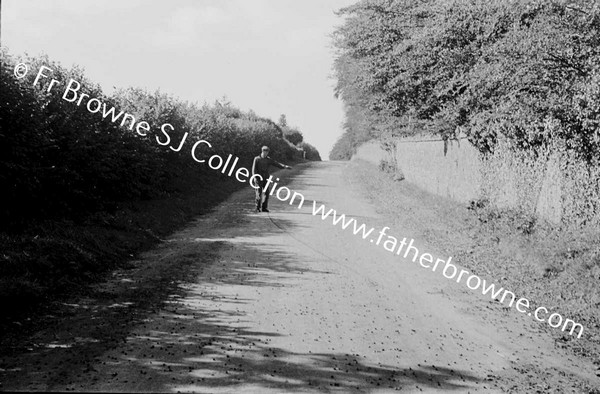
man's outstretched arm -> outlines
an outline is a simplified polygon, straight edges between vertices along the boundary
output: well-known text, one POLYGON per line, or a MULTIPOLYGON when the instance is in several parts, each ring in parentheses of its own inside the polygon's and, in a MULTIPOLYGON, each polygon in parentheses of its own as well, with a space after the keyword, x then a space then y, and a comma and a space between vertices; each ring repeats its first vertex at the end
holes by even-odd
POLYGON ((278 162, 270 158, 270 164, 277 167, 284 169, 291 169, 292 167, 278 162))

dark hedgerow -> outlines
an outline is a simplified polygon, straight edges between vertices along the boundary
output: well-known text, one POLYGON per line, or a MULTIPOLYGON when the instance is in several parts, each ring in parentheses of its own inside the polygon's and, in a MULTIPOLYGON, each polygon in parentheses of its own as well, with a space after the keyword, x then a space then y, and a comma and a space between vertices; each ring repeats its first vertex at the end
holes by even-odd
POLYGON ((136 251, 147 247, 194 216, 220 201, 229 193, 243 185, 191 159, 190 149, 194 141, 202 139, 210 141, 213 153, 240 156, 240 164, 248 167, 262 145, 270 145, 273 156, 282 161, 298 159, 298 149, 284 138, 281 128, 274 122, 250 112, 244 112, 228 103, 197 105, 182 101, 164 93, 132 88, 120 90, 109 96, 98 85, 87 79, 80 68, 67 69, 45 56, 16 60, 2 49, 0 73, 0 184, 4 202, 0 210, 0 304, 3 310, 24 310, 23 305, 33 305, 49 294, 60 292, 86 282, 129 257, 136 251), (90 113, 85 106, 63 100, 62 95, 70 77, 81 83, 81 91, 150 124, 152 131, 143 136, 106 118, 100 113, 90 113), (32 86, 38 69, 43 65, 52 69, 52 77, 62 82, 61 87, 50 90, 32 86), (178 152, 157 143, 161 124, 170 123, 174 130, 169 132, 174 146, 188 133, 186 146, 178 152), (13 74, 14 65, 21 61, 27 63, 31 71, 24 79, 17 79, 13 74))

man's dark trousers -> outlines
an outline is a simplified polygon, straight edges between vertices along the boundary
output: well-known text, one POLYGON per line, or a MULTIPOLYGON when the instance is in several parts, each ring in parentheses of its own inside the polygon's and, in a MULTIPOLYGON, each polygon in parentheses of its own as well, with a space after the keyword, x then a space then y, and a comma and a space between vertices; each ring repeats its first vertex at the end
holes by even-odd
POLYGON ((267 179, 265 179, 256 181, 256 183, 260 186, 254 190, 256 190, 256 210, 262 211, 268 209, 269 194, 272 188, 272 183, 265 191, 265 187, 267 184, 267 179))

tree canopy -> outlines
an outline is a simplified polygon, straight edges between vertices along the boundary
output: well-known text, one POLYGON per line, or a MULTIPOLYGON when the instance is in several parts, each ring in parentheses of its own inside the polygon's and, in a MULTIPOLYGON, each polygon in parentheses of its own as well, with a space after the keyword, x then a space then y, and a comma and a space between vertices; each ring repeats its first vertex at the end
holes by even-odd
POLYGON ((593 0, 421 0, 363 0, 338 12, 346 19, 333 36, 337 52, 335 61, 336 95, 343 100, 346 112, 345 133, 332 152, 332 157, 349 156, 339 149, 352 150, 363 141, 373 138, 382 139, 419 133, 437 134, 444 138, 452 138, 462 131, 478 149, 485 153, 492 152, 500 134, 524 149, 546 145, 560 140, 566 148, 575 151, 588 161, 594 161, 600 150, 599 120, 600 22, 599 6, 593 0))

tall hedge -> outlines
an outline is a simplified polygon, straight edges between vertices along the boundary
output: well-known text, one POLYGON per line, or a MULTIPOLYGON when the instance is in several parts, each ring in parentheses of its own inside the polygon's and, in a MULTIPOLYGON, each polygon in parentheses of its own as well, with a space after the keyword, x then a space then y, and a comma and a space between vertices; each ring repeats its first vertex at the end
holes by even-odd
POLYGON ((69 218, 78 219, 92 212, 115 209, 119 202, 142 200, 172 193, 174 180, 182 174, 182 169, 194 166, 199 173, 212 170, 192 160, 190 150, 193 142, 204 138, 214 146, 210 153, 238 155, 247 166, 263 145, 269 145, 274 156, 283 161, 296 158, 297 152, 294 146, 284 139, 282 131, 278 125, 269 119, 259 117, 252 112, 246 113, 229 104, 197 105, 184 102, 161 92, 150 92, 135 88, 128 88, 107 96, 98 85, 86 78, 82 70, 76 67, 67 69, 46 57, 15 59, 3 51, 0 72, 0 189, 3 193, 5 203, 0 209, 1 229, 25 226, 35 219, 69 218), (81 91, 106 103, 149 123, 152 131, 145 136, 104 118, 98 113, 90 113, 83 104, 79 106, 62 98, 64 87, 71 77, 82 84, 81 91), (188 141, 180 152, 175 152, 167 146, 160 146, 156 140, 160 125, 170 123, 175 130, 169 132, 174 146, 188 132, 188 141), (48 93, 39 82, 36 88, 33 84, 38 68, 43 65, 53 69, 52 77, 62 82, 62 88, 55 88, 48 93), (32 71, 23 79, 17 79, 13 74, 14 65, 20 61, 27 63, 32 71))
POLYGON ((334 35, 338 53, 335 63, 337 81, 336 94, 343 99, 346 109, 345 142, 336 145, 332 156, 345 157, 348 141, 353 147, 364 139, 406 135, 427 132, 450 138, 462 131, 483 154, 491 153, 500 135, 511 140, 519 150, 543 148, 554 140, 562 140, 565 148, 591 163, 597 163, 600 156, 599 112, 600 46, 600 7, 592 0, 427 0, 363 0, 339 11, 346 19, 334 35))

